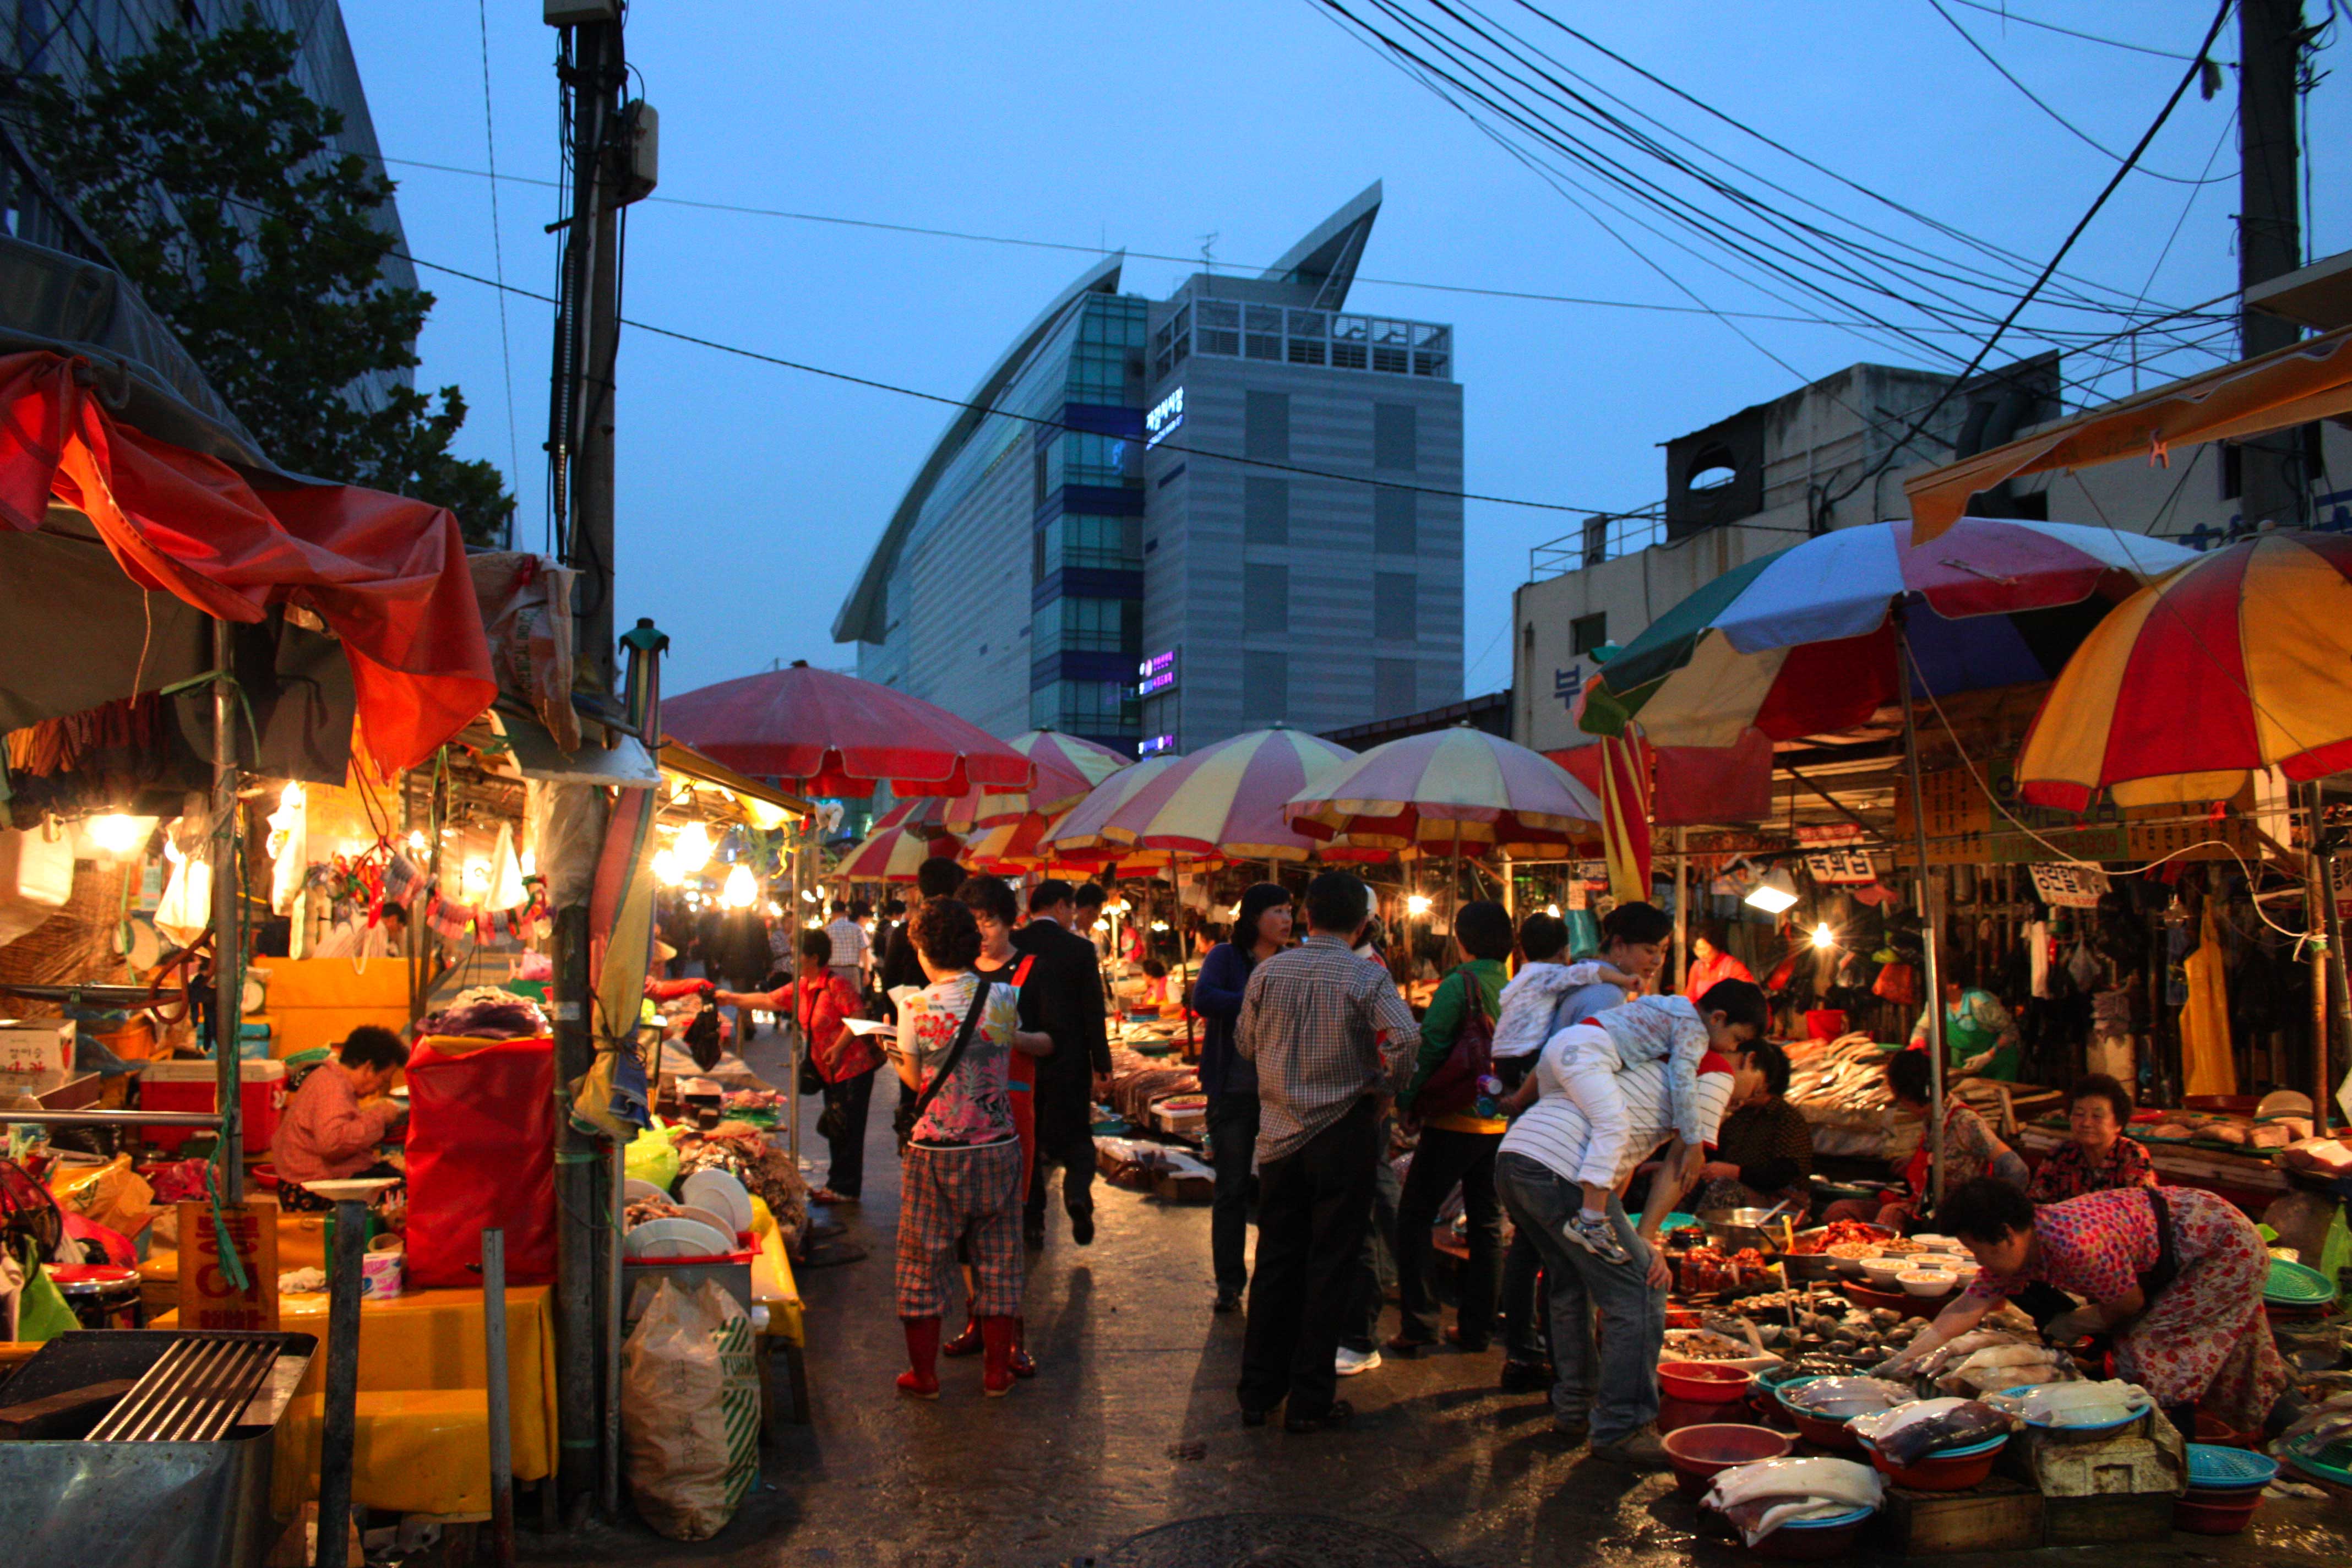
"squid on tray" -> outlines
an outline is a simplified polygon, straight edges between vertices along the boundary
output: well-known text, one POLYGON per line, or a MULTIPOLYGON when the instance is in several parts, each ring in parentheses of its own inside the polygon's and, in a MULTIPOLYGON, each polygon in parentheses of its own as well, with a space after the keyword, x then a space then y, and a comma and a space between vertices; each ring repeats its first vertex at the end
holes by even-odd
POLYGON ((1836 1458, 1781 1458, 1735 1466, 1718 1473, 1702 1504, 1729 1518, 1750 1547, 1790 1521, 1828 1517, 1863 1508, 1876 1510, 1885 1499, 1881 1477, 1868 1466, 1836 1458))
POLYGON ((1940 1373, 1938 1384, 1950 1393, 2005 1390, 2021 1386, 2074 1381, 2077 1376, 2070 1355, 2063 1350, 2041 1345, 2000 1344, 1980 1348, 1940 1373))
POLYGON ((1784 1404, 1811 1416, 1834 1421, 1879 1413, 1912 1400, 1912 1391, 1905 1385, 1887 1380, 1864 1376, 1823 1377, 1787 1388, 1780 1396, 1784 1404))
POLYGON ((2147 1410, 2155 1403, 2147 1391, 2137 1384, 2117 1381, 2049 1384, 2015 1394, 1988 1394, 1986 1403, 2021 1417, 2031 1424, 2049 1427, 2096 1426, 2120 1421, 2147 1410))
POLYGON ((1852 1421, 1848 1430, 1865 1439, 1896 1467, 1909 1467, 1937 1453, 1979 1443, 2011 1430, 2014 1417, 1978 1400, 1945 1397, 1914 1401, 1852 1421))

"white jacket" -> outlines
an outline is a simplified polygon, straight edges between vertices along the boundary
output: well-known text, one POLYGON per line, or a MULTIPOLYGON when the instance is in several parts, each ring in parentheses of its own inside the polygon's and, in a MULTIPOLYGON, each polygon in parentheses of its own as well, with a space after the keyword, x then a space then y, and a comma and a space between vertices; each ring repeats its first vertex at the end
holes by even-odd
POLYGON ((1492 1039, 1492 1056, 1504 1058, 1531 1055, 1540 1049, 1552 1032, 1552 1019, 1559 999, 1572 991, 1598 982, 1602 966, 1597 960, 1568 964, 1538 961, 1528 963, 1502 989, 1492 1039))

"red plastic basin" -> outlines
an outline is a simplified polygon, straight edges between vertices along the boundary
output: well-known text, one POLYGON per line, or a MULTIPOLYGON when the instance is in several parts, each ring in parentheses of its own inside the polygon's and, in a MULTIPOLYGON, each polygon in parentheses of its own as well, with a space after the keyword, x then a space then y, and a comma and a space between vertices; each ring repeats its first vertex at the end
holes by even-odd
POLYGON ((2005 1439, 1978 1453, 1930 1456, 1908 1467, 1898 1465, 1874 1446, 1864 1443, 1873 1467, 1897 1485, 1919 1491, 1958 1491, 1977 1487, 1986 1480, 2006 1444, 2005 1439))
POLYGON ((1662 1443, 1681 1489, 1689 1496, 1704 1495, 1717 1473, 1739 1465, 1788 1456, 1794 1450, 1795 1439, 1788 1434, 1752 1425, 1718 1423, 1682 1427, 1664 1436, 1662 1443))
POLYGON ((1700 1404, 1726 1404, 1743 1398, 1753 1385, 1754 1373, 1747 1370, 1710 1363, 1671 1361, 1659 1363, 1657 1372, 1663 1393, 1673 1397, 1700 1404))
POLYGON ((1793 1421, 1804 1440, 1824 1449, 1849 1453, 1861 1451, 1862 1445, 1844 1422, 1829 1420, 1811 1415, 1783 1403, 1782 1407, 1793 1421))
POLYGON ((2208 1535, 2231 1535, 2244 1531, 2260 1504, 2260 1489, 2244 1501, 2206 1501, 2194 1492, 2178 1499, 2174 1504, 2172 1523, 2176 1530, 2208 1535))
POLYGON ((1869 1520, 1865 1518, 1848 1523, 1827 1527, 1783 1526, 1749 1549, 1759 1557, 1794 1561, 1815 1561, 1851 1556, 1854 1541, 1869 1520))

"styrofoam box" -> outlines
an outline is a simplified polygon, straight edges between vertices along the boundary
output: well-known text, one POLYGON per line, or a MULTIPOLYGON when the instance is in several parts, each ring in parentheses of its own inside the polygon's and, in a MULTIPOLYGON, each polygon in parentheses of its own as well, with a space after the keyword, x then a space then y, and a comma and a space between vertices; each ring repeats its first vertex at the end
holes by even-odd
POLYGON ((37 1020, 27 1022, 0 1019, 0 1072, 64 1072, 71 1068, 75 1056, 76 1026, 72 1021, 37 1020))

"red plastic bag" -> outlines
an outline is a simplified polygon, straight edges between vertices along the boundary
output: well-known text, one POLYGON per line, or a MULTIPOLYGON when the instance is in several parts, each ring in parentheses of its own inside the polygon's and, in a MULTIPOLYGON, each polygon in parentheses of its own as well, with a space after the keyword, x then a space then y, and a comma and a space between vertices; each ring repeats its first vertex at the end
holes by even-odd
POLYGON ((505 1232, 507 1280, 510 1286, 549 1283, 557 1270, 553 1181, 552 1041, 526 1038, 491 1043, 462 1053, 446 1053, 430 1044, 415 1048, 406 1069, 412 1118, 405 1146, 408 1195, 405 1270, 410 1282, 418 1287, 479 1287, 480 1231, 496 1226, 505 1232))

